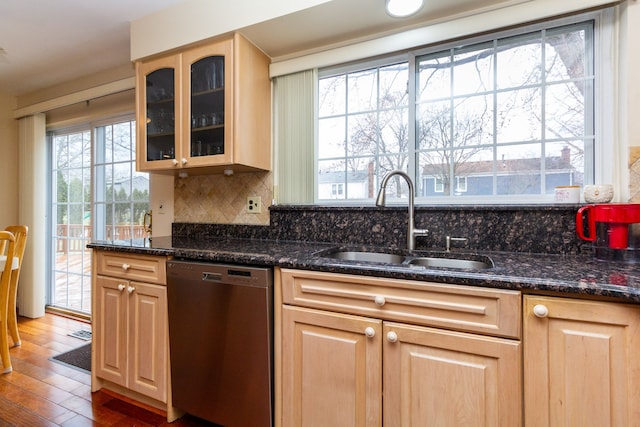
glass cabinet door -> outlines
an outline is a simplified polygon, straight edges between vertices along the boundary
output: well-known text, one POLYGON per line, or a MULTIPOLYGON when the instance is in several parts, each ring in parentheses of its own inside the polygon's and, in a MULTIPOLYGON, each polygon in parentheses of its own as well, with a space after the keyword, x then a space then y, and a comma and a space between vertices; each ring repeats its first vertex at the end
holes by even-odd
POLYGON ((191 64, 190 71, 190 111, 189 156, 195 158, 202 156, 221 155, 225 154, 225 56, 210 56, 201 59, 191 64))
POLYGON ((175 70, 171 68, 162 68, 147 74, 146 79, 146 134, 147 140, 146 161, 154 161, 175 159, 176 132, 175 121, 176 102, 175 85, 175 70))

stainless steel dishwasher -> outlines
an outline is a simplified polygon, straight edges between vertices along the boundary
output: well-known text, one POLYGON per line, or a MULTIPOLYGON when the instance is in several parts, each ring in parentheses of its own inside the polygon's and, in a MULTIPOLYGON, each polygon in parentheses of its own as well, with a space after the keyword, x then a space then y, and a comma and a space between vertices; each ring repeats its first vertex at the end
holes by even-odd
POLYGON ((273 273, 271 268, 252 267, 177 260, 167 262, 167 281, 172 400, 174 406, 188 413, 226 427, 267 427, 272 425, 273 313, 273 273))

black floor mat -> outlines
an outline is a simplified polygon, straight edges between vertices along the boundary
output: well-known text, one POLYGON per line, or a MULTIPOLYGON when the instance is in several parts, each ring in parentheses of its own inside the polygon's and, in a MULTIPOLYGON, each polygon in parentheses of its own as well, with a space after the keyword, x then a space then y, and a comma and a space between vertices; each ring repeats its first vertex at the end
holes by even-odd
POLYGON ((67 352, 51 357, 50 360, 84 371, 88 373, 91 371, 91 343, 89 343, 67 352))

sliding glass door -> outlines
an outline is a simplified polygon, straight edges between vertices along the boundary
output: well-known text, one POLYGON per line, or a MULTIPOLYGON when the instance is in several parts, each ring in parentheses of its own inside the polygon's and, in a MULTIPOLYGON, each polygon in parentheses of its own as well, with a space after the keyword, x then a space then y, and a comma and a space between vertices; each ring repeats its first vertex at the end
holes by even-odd
POLYGON ((52 135, 52 186, 51 227, 52 231, 51 250, 53 257, 51 264, 52 268, 49 284, 49 305, 61 308, 90 313, 91 262, 90 251, 85 247, 91 238, 91 149, 92 141, 90 129, 77 129, 52 135))
POLYGON ((90 241, 100 239, 114 240, 144 237, 144 214, 149 208, 148 174, 135 172, 135 121, 128 118, 95 125, 50 132, 51 150, 51 183, 50 230, 51 234, 49 287, 47 305, 57 308, 87 314, 91 313, 91 251, 85 247, 90 241))

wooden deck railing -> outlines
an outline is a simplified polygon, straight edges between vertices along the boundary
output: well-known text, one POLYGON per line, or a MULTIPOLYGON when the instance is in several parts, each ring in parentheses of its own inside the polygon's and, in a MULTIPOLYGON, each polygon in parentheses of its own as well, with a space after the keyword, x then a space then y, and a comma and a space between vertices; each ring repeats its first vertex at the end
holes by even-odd
MULTIPOLYGON (((92 240, 92 231, 91 226, 85 225, 78 225, 58 224, 56 232, 56 252, 61 253, 78 252, 82 251, 88 242, 92 240)), ((106 232, 110 239, 112 235, 114 240, 126 240, 134 238, 145 238, 145 232, 144 226, 140 225, 131 226, 127 225, 117 225, 113 226, 107 226, 106 232)))

